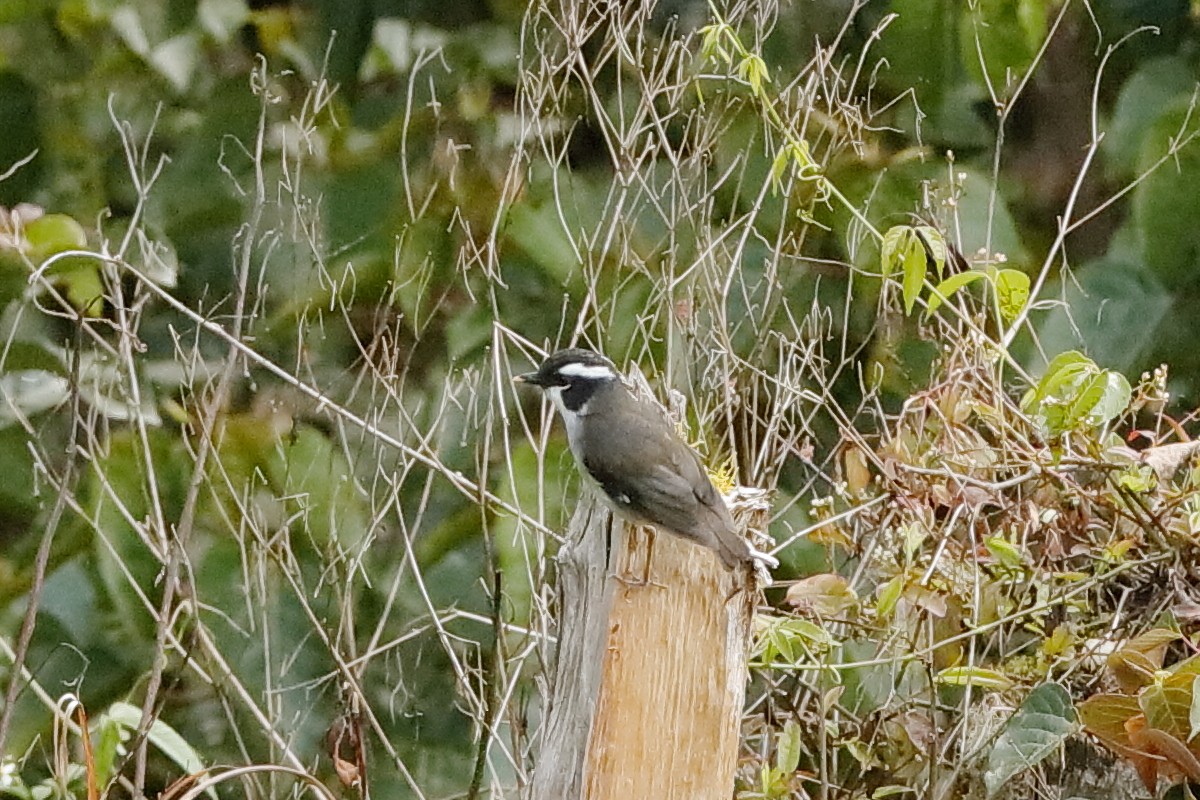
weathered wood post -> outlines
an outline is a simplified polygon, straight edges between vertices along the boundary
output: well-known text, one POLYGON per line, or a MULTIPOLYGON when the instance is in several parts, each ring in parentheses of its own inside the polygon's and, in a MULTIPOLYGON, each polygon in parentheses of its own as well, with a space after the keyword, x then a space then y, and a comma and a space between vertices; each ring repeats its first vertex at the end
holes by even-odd
MULTIPOLYGON (((592 500, 578 508, 559 556, 558 644, 552 687, 530 794, 531 800, 599 800, 641 798, 660 800, 728 800, 732 795, 747 677, 747 658, 756 590, 745 578, 726 571, 710 551, 667 534, 655 534, 649 584, 637 585, 644 572, 649 534, 615 520, 592 500)), ((733 503, 735 519, 741 528, 764 521, 766 503, 759 501, 733 503)))

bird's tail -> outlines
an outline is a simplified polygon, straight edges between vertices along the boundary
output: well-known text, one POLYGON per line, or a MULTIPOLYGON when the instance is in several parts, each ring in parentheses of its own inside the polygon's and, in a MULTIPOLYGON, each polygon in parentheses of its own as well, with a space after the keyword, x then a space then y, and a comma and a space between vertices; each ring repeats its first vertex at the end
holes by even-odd
POLYGON ((771 569, 779 567, 779 561, 769 554, 758 550, 751 546, 744 536, 735 530, 726 530, 716 537, 717 541, 717 552, 724 565, 732 570, 744 564, 749 563, 756 566, 760 564, 771 569))

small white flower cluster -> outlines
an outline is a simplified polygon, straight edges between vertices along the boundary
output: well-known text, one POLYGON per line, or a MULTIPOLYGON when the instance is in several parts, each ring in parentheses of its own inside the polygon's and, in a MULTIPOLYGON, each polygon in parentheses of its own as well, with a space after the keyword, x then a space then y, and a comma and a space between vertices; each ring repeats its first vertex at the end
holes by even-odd
POLYGON ((9 209, 0 206, 0 249, 15 249, 23 252, 28 249, 28 243, 23 234, 24 226, 38 219, 44 215, 44 211, 41 207, 28 203, 21 203, 9 209))

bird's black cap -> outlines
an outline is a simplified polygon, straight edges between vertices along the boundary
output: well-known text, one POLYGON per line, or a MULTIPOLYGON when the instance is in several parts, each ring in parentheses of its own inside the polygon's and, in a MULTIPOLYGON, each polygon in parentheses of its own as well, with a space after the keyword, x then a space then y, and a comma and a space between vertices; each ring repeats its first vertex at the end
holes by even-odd
POLYGON ((559 351, 548 357, 540 366, 537 371, 515 376, 514 381, 544 388, 554 386, 564 386, 579 380, 610 380, 617 377, 617 372, 611 361, 599 354, 589 350, 578 348, 572 348, 559 351))

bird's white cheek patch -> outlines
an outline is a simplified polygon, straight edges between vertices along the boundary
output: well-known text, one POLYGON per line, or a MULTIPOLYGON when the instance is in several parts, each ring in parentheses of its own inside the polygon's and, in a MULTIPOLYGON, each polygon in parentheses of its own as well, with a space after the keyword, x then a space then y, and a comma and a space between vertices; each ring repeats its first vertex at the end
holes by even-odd
POLYGON ((564 387, 554 386, 546 389, 546 393, 556 410, 565 418, 570 414, 566 408, 562 398, 562 394, 564 387))
POLYGON ((573 377, 584 379, 611 379, 616 377, 616 373, 610 368, 604 365, 589 365, 577 363, 570 363, 559 368, 558 372, 564 376, 573 377))

